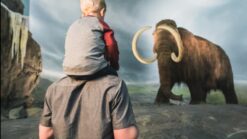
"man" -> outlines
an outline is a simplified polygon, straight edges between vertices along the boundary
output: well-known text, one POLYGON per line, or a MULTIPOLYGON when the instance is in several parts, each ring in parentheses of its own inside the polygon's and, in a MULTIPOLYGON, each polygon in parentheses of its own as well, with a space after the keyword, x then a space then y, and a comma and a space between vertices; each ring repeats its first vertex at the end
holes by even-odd
MULTIPOLYGON (((75 63, 72 59, 73 55, 64 58, 71 67, 72 68, 67 68, 67 72, 72 73, 73 76, 69 75, 53 83, 47 90, 44 103, 44 109, 40 120, 39 135, 40 139, 45 139, 54 137, 60 139, 114 139, 136 139, 138 135, 138 131, 135 125, 135 120, 126 85, 109 66, 95 70, 96 66, 90 66, 89 62, 98 58, 88 59, 89 57, 102 56, 93 54, 95 53, 88 52, 85 58, 80 56, 80 59, 73 59, 76 60, 82 60, 82 63, 85 63, 89 65, 84 68, 80 65, 80 71, 74 69, 71 63, 75 63), (91 73, 88 75, 84 73, 91 73)), ((75 41, 82 38, 75 33, 80 34, 80 30, 81 26, 86 22, 82 24, 75 24, 79 29, 73 29, 67 33, 66 43, 68 49, 77 45, 79 47, 83 45, 85 46, 81 40, 75 43, 75 41), (70 36, 77 36, 77 38, 73 37, 70 36)), ((99 2, 104 4, 104 0, 86 0, 80 2, 85 4, 85 1, 92 2, 94 7, 99 2)), ((92 45, 96 48, 98 43, 92 45)), ((84 41, 91 41, 88 39, 84 41)), ((82 23, 80 20, 78 23, 82 23)), ((93 31, 95 29, 89 29, 93 31)), ((73 53, 75 51, 69 51, 73 53)), ((83 53, 84 51, 79 52, 83 53)))
POLYGON ((55 135, 56 138, 61 139, 132 139, 136 139, 139 134, 135 125, 135 121, 127 89, 125 83, 116 76, 109 75, 88 81, 82 80, 76 80, 67 76, 52 84, 48 89, 45 98, 44 108, 42 116, 41 116, 39 132, 40 139, 47 139, 55 135))

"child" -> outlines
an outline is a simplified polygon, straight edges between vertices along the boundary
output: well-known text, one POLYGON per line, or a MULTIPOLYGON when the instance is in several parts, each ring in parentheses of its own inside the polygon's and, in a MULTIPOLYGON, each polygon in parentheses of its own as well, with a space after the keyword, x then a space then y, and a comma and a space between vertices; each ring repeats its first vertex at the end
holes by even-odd
POLYGON ((117 75, 117 70, 119 70, 119 62, 118 64, 119 57, 119 53, 117 43, 114 37, 114 33, 113 32, 108 25, 104 22, 104 18, 106 10, 106 5, 104 0, 81 0, 81 9, 83 13, 82 17, 74 22, 70 27, 67 33, 65 44, 65 56, 63 65, 64 71, 67 75, 78 78, 83 79, 89 79, 98 77, 96 76, 101 76, 109 74, 117 75))

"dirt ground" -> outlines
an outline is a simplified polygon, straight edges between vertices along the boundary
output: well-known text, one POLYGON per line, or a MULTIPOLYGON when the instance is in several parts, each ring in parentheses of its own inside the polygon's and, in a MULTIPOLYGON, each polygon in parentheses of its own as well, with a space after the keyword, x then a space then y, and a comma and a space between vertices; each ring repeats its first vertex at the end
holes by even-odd
MULTIPOLYGON (((157 86, 145 88, 138 86, 129 86, 129 90, 136 119, 137 123, 140 133, 139 139, 247 139, 247 105, 243 104, 237 105, 211 104, 191 105, 186 104, 188 103, 183 103, 183 105, 170 105, 172 104, 164 105, 154 105, 153 101, 155 97, 156 91, 157 86)), ((38 139, 38 125, 39 117, 31 117, 33 118, 14 120, 5 120, 1 122, 1 138, 4 139, 38 139)))
MULTIPOLYGON (((137 124, 140 131, 140 135, 139 139, 247 139, 247 106, 231 105, 218 106, 212 105, 199 105, 195 106, 187 105, 182 106, 162 105, 139 104, 134 104, 133 106, 136 117, 137 124)), ((38 138, 38 116, 33 118, 14 120, 2 121, 1 126, 1 139, 11 139, 15 138, 22 139, 34 139, 38 138)))
POLYGON ((153 105, 147 105, 143 104, 138 106, 134 106, 135 111, 136 115, 136 119, 140 130, 140 139, 225 139, 229 138, 234 139, 247 139, 247 106, 227 105, 223 106, 205 105, 201 105, 193 106, 189 105, 179 106, 173 106, 163 105, 159 106, 153 105), (239 134, 235 134, 239 132, 239 134))

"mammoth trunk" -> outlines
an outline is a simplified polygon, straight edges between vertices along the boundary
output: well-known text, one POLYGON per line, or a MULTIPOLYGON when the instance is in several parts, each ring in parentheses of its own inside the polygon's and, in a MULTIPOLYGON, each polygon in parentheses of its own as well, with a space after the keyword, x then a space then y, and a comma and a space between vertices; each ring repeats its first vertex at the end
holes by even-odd
MULTIPOLYGON (((182 101, 183 100, 182 95, 177 95, 172 93, 174 92, 171 92, 171 88, 167 88, 161 87, 161 90, 163 94, 165 97, 166 98, 178 101, 182 101)), ((165 85, 160 85, 163 86, 165 85)))
POLYGON ((166 94, 165 95, 165 96, 173 100, 183 101, 181 100, 183 100, 182 95, 176 95, 171 92, 166 94))
POLYGON ((177 95, 172 93, 174 92, 171 92, 171 89, 173 85, 172 82, 172 77, 171 72, 172 72, 170 68, 172 67, 168 66, 172 64, 170 64, 171 60, 169 58, 170 55, 169 54, 165 54, 167 55, 158 56, 158 63, 160 79, 160 90, 163 94, 164 97, 168 99, 176 100, 181 101, 183 100, 182 95, 177 95))

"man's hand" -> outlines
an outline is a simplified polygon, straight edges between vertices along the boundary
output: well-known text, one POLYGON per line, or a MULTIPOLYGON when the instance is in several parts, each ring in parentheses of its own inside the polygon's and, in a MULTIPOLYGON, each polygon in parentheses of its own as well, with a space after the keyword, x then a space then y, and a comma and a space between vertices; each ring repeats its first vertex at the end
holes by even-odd
POLYGON ((114 129, 114 139, 137 139, 138 137, 138 128, 137 130, 136 126, 129 126, 131 127, 120 129, 114 129))
POLYGON ((53 139, 53 129, 51 127, 47 127, 40 125, 39 126, 39 139, 53 139))

